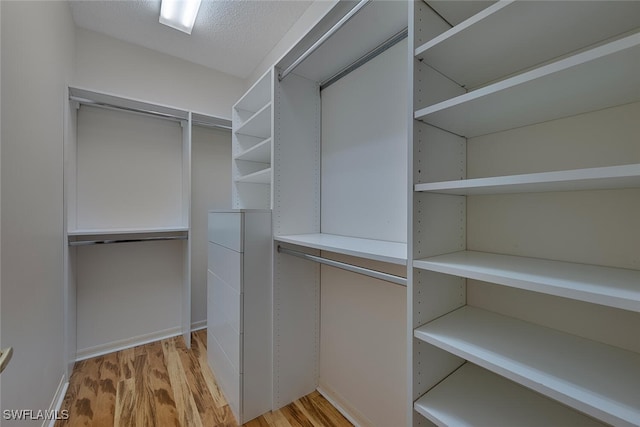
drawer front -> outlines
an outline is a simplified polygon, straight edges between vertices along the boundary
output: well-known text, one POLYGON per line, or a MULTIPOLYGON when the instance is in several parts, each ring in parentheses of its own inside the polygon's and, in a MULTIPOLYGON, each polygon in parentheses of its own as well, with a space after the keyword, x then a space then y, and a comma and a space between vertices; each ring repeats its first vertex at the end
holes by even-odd
POLYGON ((208 249, 208 269, 214 273, 233 288, 241 292, 242 288, 243 254, 229 249, 225 247, 210 242, 208 249))
POLYGON ((238 252, 243 252, 243 218, 241 213, 209 213, 208 218, 208 237, 209 241, 238 252))
POLYGON ((207 309, 207 319, 209 327, 217 327, 217 325, 228 322, 237 333, 243 333, 241 312, 243 305, 243 295, 219 278, 215 273, 208 271, 208 286, 207 309))
POLYGON ((218 384, 226 398, 236 419, 241 424, 241 387, 242 377, 240 373, 234 369, 215 337, 208 333, 207 338, 207 356, 208 362, 212 370, 218 384))

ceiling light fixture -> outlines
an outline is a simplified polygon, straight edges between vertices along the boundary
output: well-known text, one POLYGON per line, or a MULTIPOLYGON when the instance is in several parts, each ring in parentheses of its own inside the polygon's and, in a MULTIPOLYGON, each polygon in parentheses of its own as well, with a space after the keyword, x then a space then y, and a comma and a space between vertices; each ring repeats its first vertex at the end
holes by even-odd
POLYGON ((191 34, 199 8, 200 8, 201 0, 161 0, 161 10, 159 20, 160 23, 186 33, 191 34))

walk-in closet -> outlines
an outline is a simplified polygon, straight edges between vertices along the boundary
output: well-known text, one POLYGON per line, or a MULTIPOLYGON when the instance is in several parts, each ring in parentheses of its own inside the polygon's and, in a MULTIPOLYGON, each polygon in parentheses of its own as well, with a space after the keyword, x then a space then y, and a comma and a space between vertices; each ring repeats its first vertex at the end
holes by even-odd
POLYGON ((101 0, 0 2, 1 85, 0 198, 0 418, 9 427, 141 426, 222 427, 430 427, 640 426, 640 0, 309 0, 291 1, 147 0, 132 2, 101 0))

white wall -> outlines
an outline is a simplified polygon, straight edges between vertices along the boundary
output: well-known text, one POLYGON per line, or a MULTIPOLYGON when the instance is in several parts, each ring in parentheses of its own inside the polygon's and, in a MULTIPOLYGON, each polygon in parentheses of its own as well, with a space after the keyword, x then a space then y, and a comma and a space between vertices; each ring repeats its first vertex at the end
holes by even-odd
POLYGON ((191 280, 191 314, 192 324, 196 327, 205 324, 207 317, 207 240, 207 212, 212 209, 227 209, 231 207, 231 132, 195 126, 192 133, 192 172, 191 227, 192 231, 191 280))
MULTIPOLYGON (((74 58, 74 27, 68 3, 44 1, 40 2, 2 2, 2 82, 2 137, 1 196, 2 210, 1 227, 3 231, 1 244, 2 264, 1 278, 2 282, 2 347, 14 346, 14 357, 7 369, 0 377, 3 390, 1 409, 48 409, 64 375, 63 316, 63 110, 65 104, 64 87, 70 80, 74 58)), ((2 426, 42 425, 42 421, 26 421, 12 422, 3 420, 2 426)))
POLYGON ((337 0, 315 0, 270 52, 264 57, 260 63, 246 80, 244 89, 247 90, 272 66, 296 43, 308 32, 310 28, 330 10, 337 2, 337 0))
POLYGON ((238 100, 244 91, 244 80, 164 54, 115 39, 96 32, 77 28, 76 49, 76 75, 73 84, 77 86, 158 104, 176 107, 221 117, 230 118, 232 105, 238 100))

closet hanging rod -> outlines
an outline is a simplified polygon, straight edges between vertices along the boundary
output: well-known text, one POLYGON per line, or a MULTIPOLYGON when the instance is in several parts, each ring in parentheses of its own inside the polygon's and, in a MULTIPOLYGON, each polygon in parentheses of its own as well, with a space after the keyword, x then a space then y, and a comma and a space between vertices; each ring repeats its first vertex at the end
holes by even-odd
POLYGON ((362 0, 353 8, 335 24, 312 45, 304 52, 290 65, 281 73, 279 74, 278 79, 281 81, 301 63, 323 44, 328 39, 363 8, 367 4, 372 0, 362 0))
POLYGON ((308 254, 294 250, 288 249, 278 245, 277 252, 300 258, 353 272, 393 283, 398 285, 407 286, 407 279, 403 277, 390 274, 354 265, 317 256, 308 254))
POLYGON ((408 37, 408 28, 406 28, 392 36, 381 44, 367 53, 332 76, 321 82, 320 83, 320 90, 324 89, 373 59, 403 40, 408 37))
MULTIPOLYGON (((153 117, 171 120, 180 122, 188 120, 187 118, 166 113, 146 109, 127 107, 104 102, 100 102, 89 99, 71 95, 69 99, 81 104, 113 110, 119 110, 153 117)), ((217 123, 209 122, 202 120, 196 120, 192 119, 192 124, 207 127, 224 129, 225 130, 232 130, 231 126, 217 123)))
POLYGON ((185 235, 181 236, 169 236, 149 237, 130 239, 110 239, 94 240, 72 241, 69 242, 69 246, 84 246, 104 244, 128 243, 139 242, 153 241, 176 240, 186 240, 189 238, 185 235))
POLYGON ((146 115, 167 119, 171 120, 180 121, 186 120, 186 118, 166 113, 150 110, 138 108, 127 107, 101 102, 96 101, 89 99, 75 96, 71 95, 69 98, 71 101, 75 101, 81 104, 104 108, 109 109, 120 110, 146 115))

